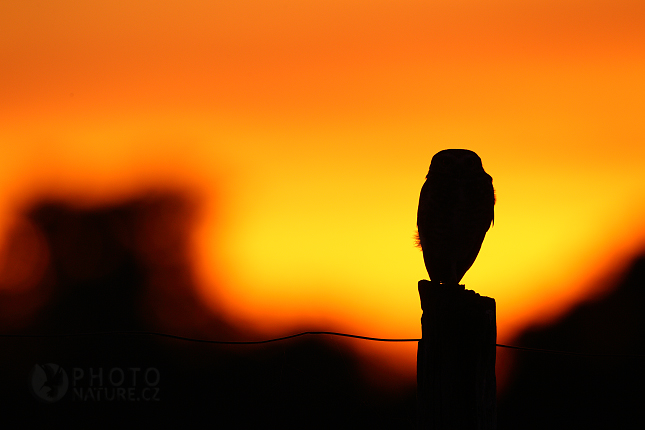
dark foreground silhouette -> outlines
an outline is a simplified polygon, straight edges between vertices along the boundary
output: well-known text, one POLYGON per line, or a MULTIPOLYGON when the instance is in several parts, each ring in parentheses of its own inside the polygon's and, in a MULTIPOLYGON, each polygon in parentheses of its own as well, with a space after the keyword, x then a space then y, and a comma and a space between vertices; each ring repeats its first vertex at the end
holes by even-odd
MULTIPOLYGON (((415 419, 415 386, 396 393, 377 389, 360 373, 360 363, 350 350, 321 338, 303 337, 265 345, 231 346, 195 343, 148 336, 101 335, 95 336, 31 338, 0 338, 0 422, 25 427, 32 425, 61 425, 66 428, 95 427, 127 428, 156 425, 188 426, 203 425, 214 428, 413 428, 415 419)), ((121 330, 128 331, 159 331, 201 338, 238 340, 262 338, 245 329, 235 327, 205 308, 196 297, 188 262, 187 244, 194 209, 187 198, 171 193, 156 193, 113 207, 80 209, 54 202, 42 202, 29 209, 24 217, 33 230, 40 234, 49 256, 44 271, 21 292, 0 291, 1 333, 46 334, 121 330)), ((16 250, 28 234, 19 231, 12 235, 16 250)))
MULTIPOLYGON (((499 401, 498 428, 503 429, 645 429, 645 416, 642 412, 645 401, 645 357, 596 357, 511 351, 498 349, 498 354, 513 354, 514 366, 509 378, 509 383, 499 401)), ((620 354, 645 354, 645 255, 635 260, 618 285, 605 296, 579 305, 552 326, 528 331, 513 342, 517 345, 578 352, 620 354)))

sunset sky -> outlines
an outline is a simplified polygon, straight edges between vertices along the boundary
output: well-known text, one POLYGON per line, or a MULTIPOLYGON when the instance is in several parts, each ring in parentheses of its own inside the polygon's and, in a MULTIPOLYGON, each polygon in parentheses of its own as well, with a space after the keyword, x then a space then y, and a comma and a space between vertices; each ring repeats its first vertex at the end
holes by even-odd
MULTIPOLYGON (((640 0, 544 0, 360 1, 344 0, 142 1, 2 0, 0 10, 0 233, 5 233, 21 209, 45 195, 87 206, 118 202, 152 188, 167 187, 194 193, 201 207, 192 240, 194 268, 204 302, 236 324, 269 337, 303 329, 333 330, 380 337, 420 337, 420 314, 417 280, 427 278, 420 250, 414 247, 418 195, 433 154, 444 148, 467 148, 479 153, 497 191, 494 227, 489 231, 477 261, 462 281, 467 287, 497 300, 498 342, 507 343, 526 325, 550 320, 601 289, 645 244, 645 3, 640 0)), ((367 345, 353 342, 363 352, 414 371, 416 345, 367 345)), ((16 279, 0 283, 5 290, 30 287, 16 279)))

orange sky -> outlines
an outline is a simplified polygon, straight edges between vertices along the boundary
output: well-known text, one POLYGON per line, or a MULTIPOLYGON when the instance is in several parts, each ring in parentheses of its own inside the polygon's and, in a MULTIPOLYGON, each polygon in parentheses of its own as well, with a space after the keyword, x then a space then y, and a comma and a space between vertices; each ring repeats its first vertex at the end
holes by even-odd
MULTIPOLYGON (((159 184, 196 190, 204 201, 194 240, 194 260, 203 299, 239 323, 269 335, 304 328, 337 330, 373 336, 416 337, 420 335, 417 280, 427 277, 420 251, 413 247, 417 199, 432 155, 443 148, 470 148, 479 154, 497 189, 496 223, 488 234, 477 262, 463 280, 467 287, 497 299, 499 342, 508 342, 524 325, 552 317, 592 292, 594 282, 644 246, 645 122, 645 3, 639 1, 291 1, 63 1, 3 0, 0 8, 0 229, 4 231, 18 207, 44 194, 93 203, 118 200, 159 184)), ((371 345, 361 351, 401 359, 403 368, 414 370, 414 347, 371 345)))

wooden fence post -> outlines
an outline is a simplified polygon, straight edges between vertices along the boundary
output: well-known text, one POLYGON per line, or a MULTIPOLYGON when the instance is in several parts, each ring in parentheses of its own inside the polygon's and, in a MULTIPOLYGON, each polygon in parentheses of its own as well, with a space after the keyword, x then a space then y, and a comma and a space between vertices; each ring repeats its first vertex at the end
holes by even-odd
POLYGON ((453 287, 421 279, 418 285, 422 310, 422 338, 418 345, 417 365, 418 415, 419 430, 492 430, 496 428, 496 381, 495 377, 496 337, 496 311, 495 300, 465 289, 463 285, 453 287))

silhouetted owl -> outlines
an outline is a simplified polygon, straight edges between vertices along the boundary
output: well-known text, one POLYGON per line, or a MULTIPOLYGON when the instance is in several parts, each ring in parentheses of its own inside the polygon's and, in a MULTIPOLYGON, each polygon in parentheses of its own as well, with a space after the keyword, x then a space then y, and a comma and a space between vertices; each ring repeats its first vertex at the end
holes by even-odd
POLYGON ((448 149, 436 153, 432 159, 426 181, 421 190, 417 217, 418 243, 422 249, 425 265, 431 281, 449 284, 458 284, 466 272, 473 264, 478 254, 485 236, 494 219, 495 192, 492 183, 492 177, 484 171, 481 160, 475 152, 463 149, 448 149))

